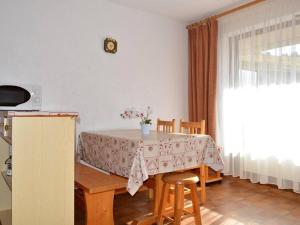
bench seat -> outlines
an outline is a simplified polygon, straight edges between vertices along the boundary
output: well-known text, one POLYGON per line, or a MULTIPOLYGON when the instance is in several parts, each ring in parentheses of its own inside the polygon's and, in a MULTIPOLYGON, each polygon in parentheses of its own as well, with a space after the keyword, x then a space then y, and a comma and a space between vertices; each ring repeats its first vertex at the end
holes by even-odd
POLYGON ((113 202, 116 189, 117 190, 126 188, 128 180, 125 178, 115 175, 108 175, 106 174, 84 165, 77 163, 75 165, 75 186, 83 191, 84 198, 86 209, 86 225, 114 225, 113 216, 113 202))
POLYGON ((91 194, 93 193, 97 193, 106 191, 119 189, 124 188, 126 188, 128 180, 128 179, 125 178, 120 176, 114 175, 108 175, 92 168, 79 163, 76 163, 75 170, 75 182, 76 186, 87 192, 91 194))

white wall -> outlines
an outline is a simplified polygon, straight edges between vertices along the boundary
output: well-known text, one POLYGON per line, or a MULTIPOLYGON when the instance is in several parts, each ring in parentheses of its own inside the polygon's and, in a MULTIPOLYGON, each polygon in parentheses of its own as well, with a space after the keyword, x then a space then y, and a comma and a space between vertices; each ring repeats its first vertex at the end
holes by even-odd
POLYGON ((139 109, 143 109, 148 105, 152 106, 154 113, 153 117, 156 121, 157 116, 165 119, 176 118, 187 118, 187 33, 184 25, 176 21, 156 15, 121 6, 102 0, 17 0, 0 0, 0 83, 25 83, 42 85, 43 91, 43 110, 76 111, 80 113, 79 131, 86 130, 134 127, 138 127, 138 121, 123 121, 119 115, 125 108, 133 106, 139 109), (108 36, 117 39, 119 46, 117 54, 108 54, 103 51, 103 40, 108 36))

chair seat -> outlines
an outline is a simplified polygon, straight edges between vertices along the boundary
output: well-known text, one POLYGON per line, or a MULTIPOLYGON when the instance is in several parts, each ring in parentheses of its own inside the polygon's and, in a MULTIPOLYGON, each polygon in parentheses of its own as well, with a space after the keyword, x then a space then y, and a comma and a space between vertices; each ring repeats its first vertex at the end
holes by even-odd
POLYGON ((190 172, 177 172, 175 173, 165 174, 162 179, 165 183, 172 184, 184 184, 182 185, 196 184, 198 181, 199 183, 199 177, 196 175, 190 172))

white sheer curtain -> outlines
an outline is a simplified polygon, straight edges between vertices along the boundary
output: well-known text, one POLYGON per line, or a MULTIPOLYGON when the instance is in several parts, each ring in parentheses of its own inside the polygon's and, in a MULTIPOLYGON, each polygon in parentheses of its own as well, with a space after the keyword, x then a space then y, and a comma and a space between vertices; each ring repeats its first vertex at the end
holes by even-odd
POLYGON ((258 5, 219 19, 218 66, 218 95, 217 142, 224 146, 224 156, 225 166, 224 173, 249 179, 253 182, 276 184, 280 188, 292 189, 300 194, 300 0, 268 0, 258 5))

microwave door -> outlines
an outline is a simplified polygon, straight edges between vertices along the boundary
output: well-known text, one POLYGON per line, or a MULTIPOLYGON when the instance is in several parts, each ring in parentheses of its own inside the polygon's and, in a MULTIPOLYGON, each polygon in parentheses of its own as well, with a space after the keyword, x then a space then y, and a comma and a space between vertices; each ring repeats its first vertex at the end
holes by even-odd
POLYGON ((3 85, 1 86, 0 87, 0 106, 3 107, 15 107, 21 104, 25 103, 30 100, 31 96, 31 94, 25 89, 21 87, 10 85, 3 85))

